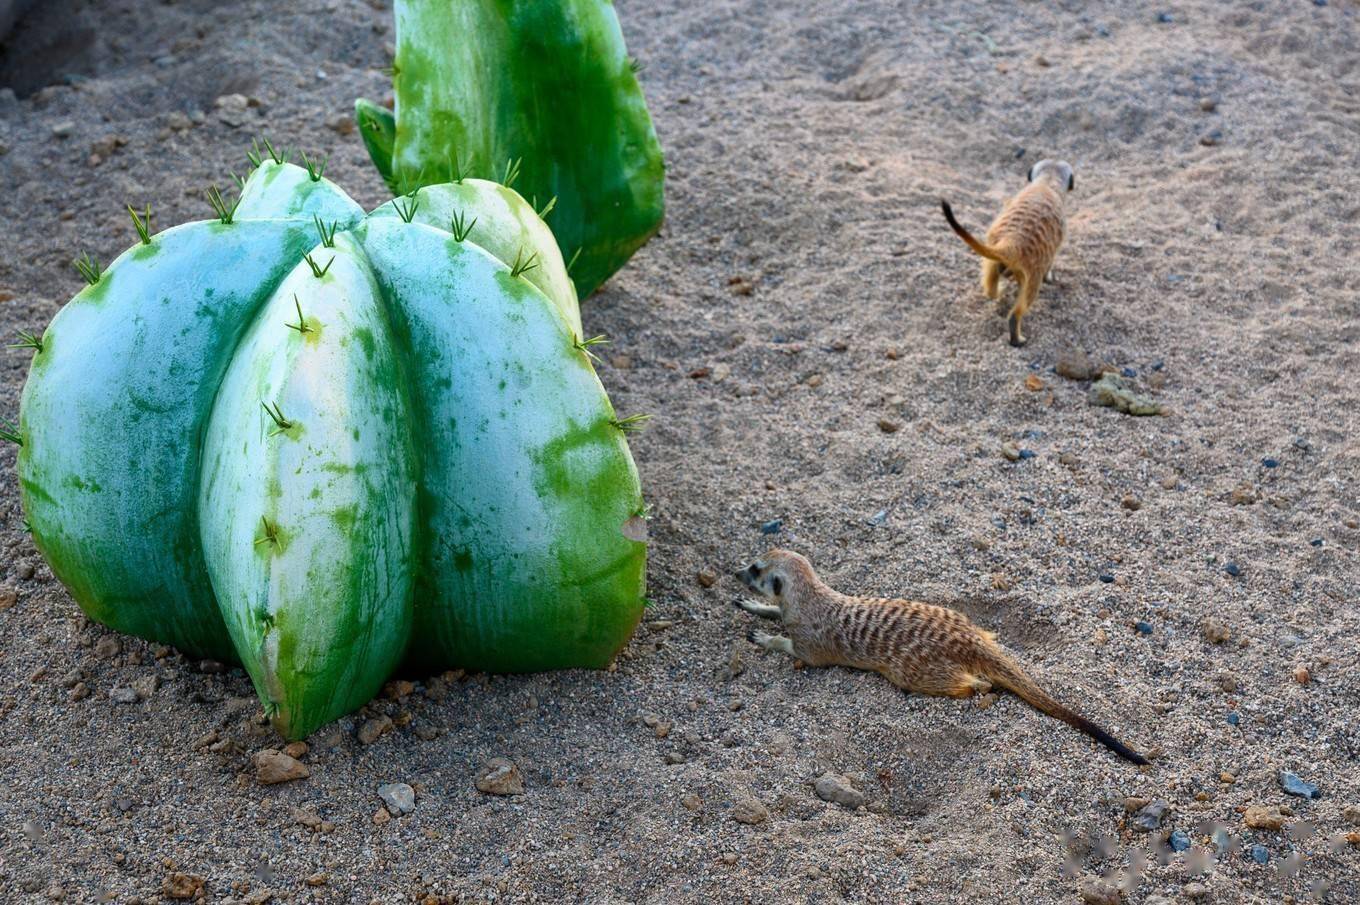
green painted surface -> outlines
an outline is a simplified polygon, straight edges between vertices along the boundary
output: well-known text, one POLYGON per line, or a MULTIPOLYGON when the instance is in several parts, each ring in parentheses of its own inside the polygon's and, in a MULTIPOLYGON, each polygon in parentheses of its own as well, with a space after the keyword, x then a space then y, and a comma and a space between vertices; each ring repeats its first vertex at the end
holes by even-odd
POLYGON ((326 722, 369 701, 402 658, 410 634, 417 468, 405 386, 367 259, 348 235, 339 235, 334 250, 333 281, 317 281, 305 264, 294 269, 256 317, 224 378, 206 434, 201 481, 200 519, 208 566, 231 637, 277 729, 286 737, 299 739, 326 722), (315 343, 285 325, 296 318, 294 295, 321 329, 315 343), (274 404, 292 426, 282 429, 260 403, 274 404))
POLYGON ((412 222, 426 224, 450 233, 455 217, 466 229, 466 240, 489 252, 510 268, 519 257, 522 261, 532 257, 534 265, 523 274, 525 279, 540 289, 560 310, 573 333, 580 339, 582 329, 577 295, 551 231, 530 205, 515 191, 495 182, 469 178, 460 183, 442 184, 421 189, 414 197, 403 197, 378 207, 370 217, 400 217, 402 210, 409 212, 414 204, 412 222))
POLYGON ((195 655, 234 659, 204 566, 196 518, 198 455, 208 410, 238 340, 276 284, 312 244, 310 228, 292 221, 249 221, 220 230, 215 222, 187 224, 154 237, 155 255, 139 254, 141 245, 112 264, 99 283, 77 295, 48 325, 46 348, 34 358, 20 408, 25 443, 19 454, 21 495, 37 547, 89 617, 125 632, 170 643, 195 655))
POLYGON ((480 249, 430 228, 377 217, 358 230, 390 308, 395 332, 411 372, 412 402, 424 459, 419 502, 423 562, 417 578, 413 657, 429 667, 459 666, 496 671, 606 665, 636 627, 643 605, 646 546, 623 537, 622 525, 643 507, 638 477, 621 431, 609 423, 615 414, 587 359, 575 348, 562 315, 538 289, 480 249))
POLYGON ((395 123, 389 153, 385 121, 371 112, 360 116, 361 129, 376 165, 396 190, 456 180, 461 173, 500 180, 510 159, 523 161, 514 188, 539 206, 558 198, 549 220, 565 259, 581 252, 571 271, 580 297, 587 297, 659 229, 664 211, 664 165, 660 149, 612 4, 606 0, 396 0, 395 123))
POLYGON ((514 671, 605 665, 625 642, 642 614, 646 547, 623 536, 623 524, 642 509, 637 473, 603 389, 579 347, 575 296, 549 232, 521 198, 499 186, 473 180, 424 190, 424 214, 407 223, 386 206, 363 219, 344 192, 296 167, 269 164, 254 172, 234 223, 194 223, 169 230, 127 253, 57 314, 36 354, 21 406, 20 495, 40 550, 87 614, 120 630, 245 665, 278 731, 293 739, 366 702, 402 660, 427 668, 462 667, 514 671), (440 223, 455 206, 479 222, 460 243, 440 223), (539 256, 543 270, 510 276, 511 250, 539 256), (319 247, 314 214, 337 224, 333 247, 319 247), (318 278, 304 259, 307 254, 328 271, 318 278))

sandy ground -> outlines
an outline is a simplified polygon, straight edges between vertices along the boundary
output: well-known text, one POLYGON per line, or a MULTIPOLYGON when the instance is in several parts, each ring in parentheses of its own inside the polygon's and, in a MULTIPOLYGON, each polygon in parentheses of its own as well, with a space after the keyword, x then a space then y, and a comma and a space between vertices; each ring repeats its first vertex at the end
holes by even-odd
MULTIPOLYGON (((0 900, 147 903, 200 877, 210 900, 297 902, 503 901, 1128 902, 1360 901, 1360 770, 1360 521, 1360 10, 1353 1, 1242 2, 1004 4, 619 0, 669 163, 669 219, 663 233, 584 308, 587 330, 613 338, 603 377, 620 411, 655 416, 633 447, 652 509, 651 609, 614 671, 426 681, 312 737, 308 780, 259 786, 249 755, 274 744, 245 680, 86 623, 24 534, 13 479, 0 481, 0 900), (773 543, 804 551, 841 590, 953 602, 995 630, 1055 692, 1157 758, 1141 771, 1007 696, 992 705, 904 696, 874 675, 807 668, 748 646, 730 570, 773 543), (1041 156, 1065 156, 1078 171, 1057 285, 1044 288, 1022 351, 1005 345, 1003 317, 978 295, 975 260, 943 224, 935 205, 946 194, 965 223, 981 228, 1041 156), (1052 372, 1060 357, 1079 352, 1133 372, 1172 415, 1138 419, 1087 403, 1088 386, 1052 372), (528 785, 519 797, 484 796, 473 783, 491 757, 513 759, 528 785), (811 784, 826 771, 846 776, 868 800, 857 810, 819 800, 811 784), (379 823, 377 786, 394 781, 416 788, 414 812, 379 823), (1157 830, 1136 830, 1132 798, 1167 803, 1157 830), (1282 829, 1247 828, 1247 807, 1281 808, 1282 829), (1284 794, 1282 768, 1320 787, 1317 800, 1284 794), (356 729, 385 714, 399 727, 366 746, 356 729), (999 452, 1006 442, 1035 455, 1012 463, 999 452), (1172 830, 1192 847, 1167 852, 1172 830)), ((355 96, 384 97, 390 12, 377 0, 49 2, 20 26, 0 56, 0 162, 0 328, 40 330, 80 283, 68 261, 83 249, 107 262, 134 239, 123 203, 152 203, 158 228, 208 214, 201 190, 242 168, 251 135, 332 155, 329 173, 370 207, 384 198, 356 135, 340 132, 355 96), (254 99, 244 111, 214 104, 231 93, 254 99)), ((0 358, 0 417, 13 419, 28 361, 18 350, 0 358)))

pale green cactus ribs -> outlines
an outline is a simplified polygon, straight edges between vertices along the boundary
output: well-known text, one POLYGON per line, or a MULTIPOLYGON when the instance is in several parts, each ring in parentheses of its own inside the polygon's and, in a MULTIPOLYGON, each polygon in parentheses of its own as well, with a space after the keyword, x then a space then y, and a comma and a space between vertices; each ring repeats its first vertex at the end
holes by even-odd
POLYGON ((17 427, 0 421, 0 438, 16 443, 22 503, 37 547, 87 615, 114 628, 245 666, 274 725, 294 739, 369 700, 398 665, 514 671, 606 666, 634 629, 643 609, 646 549, 634 521, 642 506, 639 479, 624 437, 639 419, 617 417, 591 365, 593 338, 583 342, 576 294, 551 232, 527 201, 503 185, 476 179, 427 187, 367 214, 322 174, 323 165, 293 166, 267 141, 251 150, 256 168, 233 203, 209 189, 214 218, 151 234, 150 212, 130 209, 139 241, 105 270, 85 255, 76 264, 87 284, 41 334, 21 333, 13 345, 34 352, 17 427))
POLYGON ((614 273, 659 229, 664 214, 664 163, 636 74, 639 67, 627 54, 617 17, 610 0, 502 0, 492 3, 457 0, 395 0, 397 55, 392 69, 396 112, 363 99, 356 102, 356 119, 367 151, 395 195, 432 183, 460 183, 471 174, 494 178, 533 199, 549 199, 538 214, 552 217, 552 228, 563 254, 573 256, 569 270, 580 298, 585 298, 614 273))

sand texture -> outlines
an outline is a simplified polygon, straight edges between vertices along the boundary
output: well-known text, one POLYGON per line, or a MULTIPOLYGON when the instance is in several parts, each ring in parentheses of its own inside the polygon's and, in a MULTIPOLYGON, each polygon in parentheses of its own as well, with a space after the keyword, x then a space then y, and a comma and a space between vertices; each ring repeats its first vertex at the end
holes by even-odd
MULTIPOLYGON (((1360 902, 1360 188, 1360 9, 1354 1, 1136 3, 618 1, 669 166, 667 225, 583 310, 587 334, 609 334, 600 374, 619 412, 654 416, 632 445, 651 507, 650 609, 615 670, 506 677, 420 675, 283 756, 244 675, 87 624, 24 533, 10 445, 0 451, 0 902, 149 902, 201 894, 210 902, 804 902, 1360 902), (949 602, 995 632, 1052 692, 1155 758, 1141 771, 1009 696, 975 702, 906 696, 873 674, 805 668, 749 645, 732 570, 773 544, 803 551, 841 591, 949 602), (939 198, 979 233, 1043 156, 1074 164, 1067 242, 1027 324, 1028 347, 1008 347, 1003 308, 980 297, 977 260, 942 221, 939 198), (1090 379, 1107 364, 1166 414, 1141 418, 1090 402, 1090 379), (1316 799, 1286 793, 1281 770, 1318 786, 1316 799)), ((136 239, 123 204, 152 205, 157 229, 210 215, 202 190, 243 170, 252 136, 330 156, 328 173, 370 208, 385 196, 350 121, 354 97, 387 97, 391 9, 368 0, 48 0, 18 25, 0 59, 0 209, 0 334, 41 329, 81 284, 69 261, 84 250, 106 263, 136 239)), ((30 353, 0 354, 0 418, 14 419, 30 353)))

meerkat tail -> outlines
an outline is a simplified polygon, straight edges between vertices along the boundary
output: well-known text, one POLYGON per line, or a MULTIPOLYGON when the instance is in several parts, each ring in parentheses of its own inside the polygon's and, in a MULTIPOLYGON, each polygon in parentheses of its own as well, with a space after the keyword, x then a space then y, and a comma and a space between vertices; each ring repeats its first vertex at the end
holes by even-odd
POLYGON ((1062 721, 1091 737, 1124 759, 1139 765, 1148 765, 1147 758, 1122 743, 1094 723, 1057 701, 1037 685, 1018 664, 1003 654, 994 654, 981 665, 984 674, 993 684, 1009 691, 1039 711, 1062 721))
POLYGON ((978 240, 957 221, 948 202, 942 199, 941 204, 943 213, 950 226, 956 233, 971 249, 982 257, 997 261, 1003 264, 1007 263, 995 250, 978 240))

